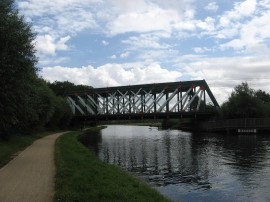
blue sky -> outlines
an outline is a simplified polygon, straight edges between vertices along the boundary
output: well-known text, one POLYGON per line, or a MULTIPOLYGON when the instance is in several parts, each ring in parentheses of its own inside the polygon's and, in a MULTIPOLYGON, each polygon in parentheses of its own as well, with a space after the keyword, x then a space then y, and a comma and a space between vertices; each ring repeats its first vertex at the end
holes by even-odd
POLYGON ((66 81, 98 87, 151 83, 181 81, 199 79, 205 79, 218 100, 221 104, 226 99, 234 87, 242 82, 247 81, 252 88, 270 91, 270 0, 264 0, 166 0, 32 0, 17 0, 16 4, 20 12, 33 26, 33 30, 37 35, 35 43, 39 60, 40 74, 43 78, 52 82, 56 80, 61 81, 66 81))

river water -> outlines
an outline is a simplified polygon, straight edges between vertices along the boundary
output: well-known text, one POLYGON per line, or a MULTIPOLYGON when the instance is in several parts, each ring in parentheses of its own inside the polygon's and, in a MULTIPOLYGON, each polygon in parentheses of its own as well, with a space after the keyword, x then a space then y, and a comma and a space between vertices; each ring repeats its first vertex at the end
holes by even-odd
POLYGON ((134 173, 144 179, 164 195, 174 201, 210 201, 232 202, 230 201, 263 202, 270 201, 270 135, 228 135, 184 132, 179 130, 160 130, 156 127, 111 125, 98 134, 90 135, 84 141, 89 147, 94 150, 102 161, 120 166, 124 169, 134 173))

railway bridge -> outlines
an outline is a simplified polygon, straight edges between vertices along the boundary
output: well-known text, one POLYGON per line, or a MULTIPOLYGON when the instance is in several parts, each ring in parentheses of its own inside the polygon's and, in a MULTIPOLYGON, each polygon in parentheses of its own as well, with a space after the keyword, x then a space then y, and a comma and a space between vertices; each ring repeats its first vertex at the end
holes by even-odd
POLYGON ((205 80, 195 80, 193 81, 185 81, 165 83, 159 83, 135 85, 100 88, 94 88, 84 92, 78 92, 67 94, 67 100, 75 117, 90 120, 114 120, 145 119, 161 119, 168 118, 209 117, 216 113, 219 105, 205 80))

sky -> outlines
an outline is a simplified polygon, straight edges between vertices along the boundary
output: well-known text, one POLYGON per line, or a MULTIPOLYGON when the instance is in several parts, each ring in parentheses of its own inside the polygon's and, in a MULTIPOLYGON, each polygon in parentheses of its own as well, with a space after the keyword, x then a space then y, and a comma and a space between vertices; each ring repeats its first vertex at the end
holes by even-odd
POLYGON ((68 81, 78 84, 89 85, 95 87, 104 87, 153 83, 198 80, 205 79, 220 105, 227 99, 235 86, 247 81, 251 88, 264 90, 270 93, 270 0, 148 0, 16 0, 16 6, 27 22, 31 23, 33 31, 37 34, 35 44, 39 61, 37 65, 40 69, 39 75, 50 82, 59 81, 68 81))

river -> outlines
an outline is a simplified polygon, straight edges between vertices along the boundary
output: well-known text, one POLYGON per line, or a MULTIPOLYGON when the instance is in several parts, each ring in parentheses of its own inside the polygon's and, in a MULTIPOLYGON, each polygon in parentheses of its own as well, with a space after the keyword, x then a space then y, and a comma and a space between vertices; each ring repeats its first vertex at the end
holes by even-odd
POLYGON ((95 151, 101 160, 108 163, 117 165, 143 178, 161 193, 173 201, 191 202, 204 201, 208 202, 213 201, 229 202, 233 201, 258 202, 263 202, 270 201, 270 136, 264 135, 226 135, 206 133, 195 133, 185 132, 178 130, 159 130, 157 127, 137 126, 110 125, 98 134, 87 136, 84 142, 90 148, 95 151))

